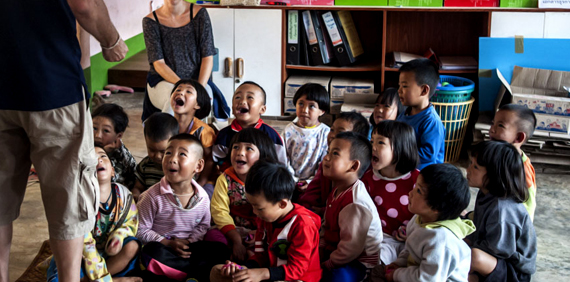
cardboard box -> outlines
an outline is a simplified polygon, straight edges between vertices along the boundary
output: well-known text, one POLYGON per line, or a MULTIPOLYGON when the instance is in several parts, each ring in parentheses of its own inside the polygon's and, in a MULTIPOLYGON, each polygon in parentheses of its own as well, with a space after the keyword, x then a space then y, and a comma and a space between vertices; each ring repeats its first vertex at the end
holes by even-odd
POLYGON ((526 68, 515 66, 513 72, 511 83, 509 84, 498 69, 496 69, 497 75, 500 80, 502 85, 496 97, 494 106, 495 112, 501 105, 509 103, 512 101, 513 93, 520 94, 530 94, 548 97, 557 97, 568 98, 568 91, 563 88, 566 87, 570 87, 570 72, 566 71, 558 71, 542 69, 526 68))
POLYGON ((330 114, 337 115, 335 114, 340 114, 341 110, 342 105, 343 107, 343 101, 335 101, 331 100, 330 103, 330 114))
POLYGON ((569 9, 570 7, 570 0, 538 0, 538 7, 541 8, 550 8, 569 9))
POLYGON ((303 85, 307 83, 316 83, 324 86, 328 93, 329 90, 329 86, 331 78, 330 76, 290 76, 285 83, 285 97, 293 98, 297 90, 303 85))
POLYGON ((357 79, 342 77, 333 77, 330 83, 330 95, 331 101, 344 101, 345 95, 350 94, 374 94, 374 81, 371 79, 357 79))
POLYGON ((532 110, 536 113, 565 116, 570 116, 570 98, 553 97, 540 95, 524 94, 512 94, 512 103, 522 105, 532 110))
POLYGON ((388 0, 388 6, 411 6, 430 7, 443 7, 443 0, 388 0))
POLYGON ((538 130, 568 134, 569 132, 570 117, 566 117, 550 115, 536 114, 537 122, 536 130, 538 130))
POLYGON ((285 98, 284 101, 284 114, 289 115, 295 115, 296 113, 296 108, 294 104, 293 103, 293 98, 285 98))
POLYGON ((341 107, 341 111, 344 112, 357 111, 355 112, 361 113, 367 120, 371 116, 374 110, 375 102, 379 94, 347 94, 345 98, 344 102, 341 107))
POLYGON ((444 0, 444 6, 447 7, 498 7, 499 5, 500 0, 444 0))
POLYGON ((335 6, 387 6, 388 4, 388 0, 335 0, 335 6))
POLYGON ((500 0, 500 7, 520 7, 537 8, 538 6, 538 0, 500 0))

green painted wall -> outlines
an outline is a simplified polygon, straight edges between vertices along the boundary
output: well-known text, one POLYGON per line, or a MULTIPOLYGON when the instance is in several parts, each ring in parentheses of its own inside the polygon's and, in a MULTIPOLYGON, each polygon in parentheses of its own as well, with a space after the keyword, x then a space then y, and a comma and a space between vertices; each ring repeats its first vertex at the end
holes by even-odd
MULTIPOLYGON (((91 56, 90 60, 91 66, 84 70, 85 77, 90 94, 98 90, 102 90, 104 86, 108 84, 108 70, 121 62, 108 62, 103 59, 102 53, 98 53, 93 56, 91 56)), ((125 41, 126 45, 128 46, 129 50, 125 58, 126 60, 141 51, 145 50, 145 46, 143 33, 138 34, 125 41)))

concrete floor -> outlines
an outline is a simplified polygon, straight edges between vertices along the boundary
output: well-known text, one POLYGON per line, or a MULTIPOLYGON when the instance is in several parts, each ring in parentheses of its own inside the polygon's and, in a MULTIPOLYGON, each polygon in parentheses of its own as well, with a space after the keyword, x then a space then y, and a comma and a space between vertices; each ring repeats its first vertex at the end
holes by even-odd
MULTIPOLYGON (((537 196, 537 206, 534 222, 538 240, 537 273, 533 276, 532 281, 563 281, 570 276, 570 248, 568 244, 570 225, 567 217, 570 213, 570 174, 556 168, 535 165, 537 172, 536 176, 538 189, 537 196)), ((47 225, 41 199, 39 183, 30 183, 21 210, 21 215, 14 223, 14 232, 10 262, 10 281, 15 281, 28 266, 37 253, 43 241, 48 239, 47 225)), ((123 141, 134 157, 139 161, 147 154, 140 117, 142 110, 142 92, 133 94, 114 94, 105 101, 122 105, 129 116, 130 122, 124 137, 123 141)), ((273 122, 277 130, 281 131, 284 122, 273 122)), ((472 195, 476 195, 476 189, 472 189, 472 195)), ((472 208, 474 200, 472 196, 472 208)))

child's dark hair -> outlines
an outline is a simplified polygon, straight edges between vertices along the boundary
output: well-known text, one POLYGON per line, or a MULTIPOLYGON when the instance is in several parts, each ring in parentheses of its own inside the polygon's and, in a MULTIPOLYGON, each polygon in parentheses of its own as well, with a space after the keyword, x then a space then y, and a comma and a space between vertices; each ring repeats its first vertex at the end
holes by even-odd
POLYGON ((486 168, 486 175, 483 184, 490 194, 497 197, 504 198, 511 198, 520 203, 525 202, 528 198, 528 191, 526 186, 524 169, 521 156, 514 146, 504 141, 485 141, 479 143, 472 147, 471 156, 475 158, 478 165, 486 168))
POLYGON ((269 162, 261 159, 253 165, 249 171, 246 178, 245 185, 246 194, 247 193, 253 196, 263 194, 267 201, 275 204, 284 199, 290 200, 295 190, 295 182, 287 168, 283 165, 276 162, 269 162))
POLYGON ((361 114, 354 111, 350 111, 352 112, 341 112, 337 117, 337 119, 340 119, 345 120, 349 122, 353 125, 353 129, 352 131, 366 137, 368 136, 370 128, 370 126, 368 122, 365 117, 361 114))
POLYGON ((358 172, 358 178, 361 178, 369 167, 371 163, 372 147, 368 139, 364 136, 355 133, 350 131, 351 132, 342 132, 336 135, 334 139, 342 139, 351 142, 350 157, 351 160, 356 160, 360 161, 360 167, 358 172))
MULTIPOLYGON (((405 111, 405 106, 403 106, 400 100, 398 92, 398 89, 391 87, 386 89, 383 93, 379 94, 376 100, 375 104, 380 104, 392 106, 392 105, 396 104, 397 110, 397 116, 398 116, 405 111)), ((369 120, 373 128, 376 124, 374 119, 374 115, 371 115, 369 120)))
POLYGON ((459 169, 452 164, 433 164, 426 167, 419 172, 426 186, 427 195, 425 197, 428 206, 434 210, 438 211, 438 221, 453 219, 458 218, 463 210, 467 207, 470 201, 470 189, 467 180, 459 169))
POLYGON ((193 145, 196 145, 197 148, 200 148, 196 151, 198 159, 204 158, 203 157, 203 147, 201 142, 196 136, 189 134, 185 133, 181 133, 173 136, 169 138, 169 143, 176 140, 179 140, 188 142, 193 145))
POLYGON ((242 83, 238 88, 244 85, 248 85, 247 84, 256 86, 257 87, 261 90, 263 98, 263 105, 266 105, 266 93, 263 87, 261 87, 258 83, 251 81, 246 81, 242 83))
POLYGON ((158 113, 154 113, 144 121, 144 136, 150 140, 154 142, 160 142, 164 140, 168 140, 172 136, 179 134, 179 126, 178 122, 172 115, 165 113, 158 113))
POLYGON ((125 131, 128 125, 129 121, 128 115, 125 112, 122 107, 116 104, 111 103, 107 103, 99 106, 93 111, 92 116, 94 118, 99 116, 107 118, 112 121, 115 133, 120 133, 125 131))
POLYGON ((242 142, 245 143, 250 143, 254 145, 258 148, 259 152, 259 160, 266 160, 270 162, 277 162, 278 160, 274 142, 271 139, 266 133, 258 129, 252 128, 244 128, 233 137, 230 142, 230 147, 229 155, 231 155, 233 148, 233 144, 242 142))
POLYGON ((194 113, 195 117, 199 119, 203 119, 209 115, 211 110, 210 98, 205 88, 197 81, 193 79, 181 79, 175 84, 173 89, 171 95, 175 92, 177 87, 183 84, 186 85, 191 85, 196 91, 197 96, 196 101, 200 108, 194 113))
POLYGON ((416 82, 418 86, 424 85, 428 85, 430 88, 429 98, 431 98, 435 92, 439 81, 439 67, 432 61, 428 59, 424 58, 415 59, 404 64, 399 70, 400 73, 405 72, 410 72, 414 73, 416 82))
POLYGON ((94 146, 94 148, 99 148, 105 151, 105 150, 104 146, 98 143, 95 143, 94 146))
POLYGON ((527 136, 525 141, 532 137, 533 134, 536 127, 537 121, 536 117, 533 111, 530 109, 521 105, 513 104, 507 104, 500 107, 499 111, 511 111, 517 115, 518 119, 515 123, 517 127, 518 131, 524 132, 527 136))
POLYGON ((402 122, 389 120, 382 121, 374 127, 372 134, 377 134, 390 139, 390 143, 392 150, 393 157, 392 164, 396 164, 396 169, 399 173, 404 174, 414 170, 417 166, 419 162, 419 156, 414 129, 409 125, 402 122))
POLYGON ((298 100, 305 95, 307 100, 314 101, 318 103, 319 109, 324 111, 325 113, 329 113, 330 103, 330 97, 326 89, 322 85, 314 83, 307 83, 300 87, 296 92, 293 99, 293 103, 296 105, 298 100))

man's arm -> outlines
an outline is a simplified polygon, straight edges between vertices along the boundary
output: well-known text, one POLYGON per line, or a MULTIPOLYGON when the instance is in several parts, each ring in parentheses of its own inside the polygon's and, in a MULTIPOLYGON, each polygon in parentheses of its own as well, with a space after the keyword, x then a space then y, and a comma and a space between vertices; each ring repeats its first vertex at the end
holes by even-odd
POLYGON ((108 12, 107 8, 103 0, 67 0, 69 5, 79 24, 99 41, 102 47, 102 53, 105 60, 112 62, 121 61, 125 56, 129 49, 120 37, 120 35, 111 21, 108 12))

